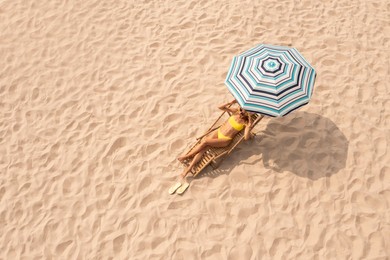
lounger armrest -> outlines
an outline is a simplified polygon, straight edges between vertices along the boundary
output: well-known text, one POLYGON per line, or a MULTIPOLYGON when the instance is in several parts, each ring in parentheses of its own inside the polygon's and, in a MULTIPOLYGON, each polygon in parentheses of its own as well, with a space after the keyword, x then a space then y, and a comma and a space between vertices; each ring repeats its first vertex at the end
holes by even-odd
POLYGON ((252 130, 264 117, 265 116, 261 115, 259 116, 258 116, 254 122, 252 124, 250 128, 251 132, 252 130))
POLYGON ((237 145, 241 143, 244 138, 244 136, 240 137, 240 139, 227 151, 227 155, 228 155, 234 150, 237 145))
POLYGON ((216 126, 218 127, 213 127, 215 128, 210 129, 204 134, 199 137, 196 138, 197 141, 201 139, 205 136, 212 132, 213 131, 219 128, 221 126, 216 126))
POLYGON ((224 151, 224 152, 214 158, 214 160, 216 160, 225 155, 230 152, 228 151, 224 151))

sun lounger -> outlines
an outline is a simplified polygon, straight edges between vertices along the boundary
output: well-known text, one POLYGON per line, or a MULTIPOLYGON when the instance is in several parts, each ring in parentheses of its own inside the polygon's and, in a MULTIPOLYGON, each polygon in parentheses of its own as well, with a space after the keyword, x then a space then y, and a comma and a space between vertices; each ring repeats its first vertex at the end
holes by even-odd
MULTIPOLYGON (((212 147, 207 150, 204 154, 201 160, 194 166, 190 172, 194 177, 198 175, 201 171, 209 165, 215 170, 220 164, 244 139, 244 131, 241 131, 234 137, 229 145, 225 147, 219 148, 212 147)), ((197 140, 186 153, 187 154, 193 150, 197 145, 199 145, 203 138, 214 130, 218 129, 223 122, 221 122, 222 117, 227 113, 229 117, 231 114, 228 112, 224 111, 208 130, 201 136, 196 139, 197 140)), ((257 114, 252 114, 253 123, 251 130, 257 125, 264 116, 257 114)), ((181 163, 187 168, 193 158, 189 158, 181 163)), ((252 131, 251 134, 255 135, 252 131)))

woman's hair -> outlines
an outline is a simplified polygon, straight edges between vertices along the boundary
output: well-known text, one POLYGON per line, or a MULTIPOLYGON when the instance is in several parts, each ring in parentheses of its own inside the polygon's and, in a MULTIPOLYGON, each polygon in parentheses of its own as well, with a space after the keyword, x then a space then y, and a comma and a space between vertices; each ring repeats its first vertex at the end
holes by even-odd
POLYGON ((248 122, 249 120, 249 115, 247 111, 244 111, 241 107, 239 110, 240 117, 244 119, 244 120, 248 122))

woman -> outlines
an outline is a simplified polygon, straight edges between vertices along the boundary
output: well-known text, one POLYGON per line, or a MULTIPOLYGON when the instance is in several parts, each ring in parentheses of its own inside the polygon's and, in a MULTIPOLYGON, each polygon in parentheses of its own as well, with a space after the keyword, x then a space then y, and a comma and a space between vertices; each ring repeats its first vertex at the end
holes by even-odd
POLYGON ((185 178, 195 164, 201 160, 202 156, 206 151, 210 147, 224 147, 229 145, 231 141, 241 130, 245 130, 244 139, 247 140, 251 137, 250 129, 251 131, 252 119, 250 113, 241 108, 235 108, 229 107, 238 101, 234 100, 232 101, 220 106, 219 109, 233 113, 228 120, 223 123, 219 128, 210 133, 208 137, 204 138, 198 146, 194 148, 191 152, 185 155, 178 157, 178 160, 182 162, 183 161, 192 157, 194 157, 192 161, 179 177, 179 181, 169 190, 169 193, 173 193, 181 186, 181 188, 177 193, 182 193, 190 185, 186 183, 182 186, 185 178))

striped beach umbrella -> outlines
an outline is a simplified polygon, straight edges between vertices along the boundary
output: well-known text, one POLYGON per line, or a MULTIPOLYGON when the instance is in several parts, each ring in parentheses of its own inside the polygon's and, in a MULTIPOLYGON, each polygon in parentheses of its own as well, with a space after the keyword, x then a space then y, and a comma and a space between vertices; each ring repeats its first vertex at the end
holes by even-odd
POLYGON ((312 94, 316 74, 314 69, 295 48, 260 44, 255 47, 233 58, 225 83, 230 91, 238 102, 240 106, 246 110, 271 116, 283 116, 300 107, 308 103, 312 94))

